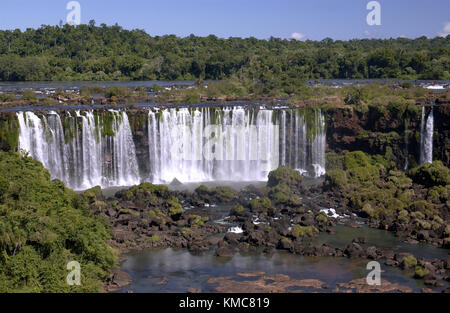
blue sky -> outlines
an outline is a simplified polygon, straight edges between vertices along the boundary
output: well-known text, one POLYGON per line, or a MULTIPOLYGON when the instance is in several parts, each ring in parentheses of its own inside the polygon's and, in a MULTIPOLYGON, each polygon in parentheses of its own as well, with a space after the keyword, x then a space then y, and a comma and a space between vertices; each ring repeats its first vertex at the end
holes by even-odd
MULTIPOLYGON (((246 37, 252 36, 264 39, 271 37, 290 38, 293 33, 298 33, 297 37, 303 39, 320 40, 326 37, 343 40, 355 38, 391 38, 402 37, 415 38, 424 35, 431 37, 450 33, 450 0, 379 0, 381 7, 381 26, 368 26, 365 19, 369 12, 365 7, 370 0, 209 0, 78 0, 81 6, 81 23, 86 24, 93 18, 98 24, 103 23, 110 25, 117 23, 127 29, 141 28, 153 35, 174 34, 178 36, 187 36, 192 33, 201 36, 212 34, 226 38, 231 36, 246 37)), ((61 20, 65 21, 68 13, 66 6, 69 0, 2 0, 0 8, 0 29, 12 29, 19 28, 23 30, 29 27, 37 28, 42 24, 56 25, 61 20)))

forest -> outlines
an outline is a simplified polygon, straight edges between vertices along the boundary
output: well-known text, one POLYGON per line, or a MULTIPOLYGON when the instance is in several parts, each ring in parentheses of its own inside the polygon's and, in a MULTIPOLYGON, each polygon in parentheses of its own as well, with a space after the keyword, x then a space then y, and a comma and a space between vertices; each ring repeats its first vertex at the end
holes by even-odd
POLYGON ((399 38, 395 39, 358 39, 346 41, 335 40, 328 38, 318 41, 271 38, 267 40, 231 37, 224 39, 211 35, 207 37, 190 36, 181 38, 174 35, 152 36, 140 29, 126 30, 117 24, 110 26, 102 24, 98 27, 93 19, 86 25, 73 26, 65 25, 52 26, 44 25, 37 29, 0 31, 0 81, 64 81, 155 80, 221 80, 234 77, 246 81, 262 83, 269 89, 276 85, 292 85, 310 79, 392 78, 403 79, 450 79, 450 36, 429 39, 424 36, 416 39, 399 38))

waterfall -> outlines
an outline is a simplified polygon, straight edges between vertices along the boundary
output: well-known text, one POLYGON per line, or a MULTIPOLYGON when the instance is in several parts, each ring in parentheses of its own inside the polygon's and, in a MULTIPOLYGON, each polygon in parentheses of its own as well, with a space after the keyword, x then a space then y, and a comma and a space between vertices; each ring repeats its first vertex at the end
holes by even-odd
POLYGON ((326 142, 325 119, 321 110, 315 109, 312 115, 306 116, 304 110, 289 110, 289 121, 290 126, 286 127, 286 114, 283 110, 281 117, 281 132, 282 136, 281 141, 282 156, 287 153, 287 157, 282 158, 283 163, 297 170, 304 175, 319 177, 325 174, 325 156, 326 142), (285 143, 289 140, 289 144, 285 143))
POLYGON ((325 154, 326 140, 324 114, 319 110, 247 108, 237 106, 233 107, 165 108, 154 108, 147 110, 147 136, 137 136, 148 141, 139 142, 139 146, 149 150, 137 152, 127 112, 114 110, 95 111, 49 112, 44 114, 29 112, 17 112, 20 129, 19 138, 19 148, 26 151, 34 158, 40 161, 50 172, 52 178, 62 180, 72 189, 81 190, 98 185, 105 187, 134 185, 146 180, 155 183, 169 183, 176 178, 182 182, 225 181, 262 181, 267 179, 268 173, 281 165, 287 165, 308 176, 317 177, 325 174, 325 154), (138 166, 147 163, 146 171, 138 166))
POLYGON ((99 116, 95 116, 92 111, 82 112, 76 111, 75 117, 68 114, 64 117, 68 124, 64 130, 60 115, 54 111, 46 115, 38 116, 34 112, 17 113, 20 128, 19 139, 19 148, 26 151, 34 158, 42 163, 50 172, 52 178, 62 180, 70 187, 77 190, 86 189, 98 185, 103 187, 133 185, 140 182, 134 144, 126 112, 110 112, 112 119, 111 125, 114 135, 102 135, 102 127, 98 127, 99 123, 99 116), (71 134, 73 138, 68 139, 71 134))
POLYGON ((421 128, 420 139, 420 164, 427 163, 432 163, 433 153, 433 135, 434 127, 433 106, 431 109, 427 117, 425 119, 425 108, 423 105, 422 110, 421 128))
POLYGON ((247 111, 240 107, 219 109, 212 108, 178 109, 164 109, 159 112, 149 111, 148 126, 149 150, 149 158, 152 182, 170 182, 175 178, 183 182, 221 180, 242 180, 250 181, 265 180, 269 172, 278 166, 279 158, 278 142, 279 138, 277 125, 272 122, 272 110, 247 111), (214 124, 210 121, 212 115, 215 119, 214 124))
POLYGON ((325 157, 326 141, 325 124, 324 115, 318 110, 314 110, 315 120, 315 131, 313 135, 314 136, 312 146, 312 158, 311 163, 314 169, 314 176, 319 177, 325 174, 325 157))

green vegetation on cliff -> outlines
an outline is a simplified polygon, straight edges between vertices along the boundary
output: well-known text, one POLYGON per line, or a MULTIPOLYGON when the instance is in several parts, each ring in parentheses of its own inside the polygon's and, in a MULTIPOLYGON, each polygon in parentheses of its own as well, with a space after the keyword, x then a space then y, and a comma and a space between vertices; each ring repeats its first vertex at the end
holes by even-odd
POLYGON ((411 176, 415 182, 422 184, 428 187, 437 186, 442 185, 440 186, 450 185, 450 169, 443 165, 442 161, 435 161, 432 163, 425 163, 418 167, 411 169, 408 176, 411 176))
POLYGON ((109 275, 109 271, 115 262, 115 253, 106 242, 111 234, 104 222, 91 214, 84 199, 73 191, 65 187, 63 183, 57 180, 51 181, 49 173, 40 163, 27 156, 23 157, 16 153, 0 153, 0 170, 2 174, 0 178, 0 292, 91 292, 98 291, 104 281, 109 275), (66 282, 66 278, 70 271, 66 267, 70 261, 78 261, 81 266, 81 286, 69 286, 66 282))
POLYGON ((344 154, 343 168, 336 168, 327 172, 323 188, 332 190, 341 194, 355 213, 364 217, 368 217, 374 224, 384 228, 388 226, 395 230, 417 229, 413 232, 420 239, 425 239, 429 236, 440 239, 440 244, 444 245, 449 235, 444 231, 448 221, 448 211, 450 188, 449 169, 443 165, 441 161, 436 161, 431 164, 425 164, 413 169, 408 173, 409 177, 403 172, 391 167, 386 167, 382 157, 378 155, 370 156, 360 151, 355 151, 344 154))

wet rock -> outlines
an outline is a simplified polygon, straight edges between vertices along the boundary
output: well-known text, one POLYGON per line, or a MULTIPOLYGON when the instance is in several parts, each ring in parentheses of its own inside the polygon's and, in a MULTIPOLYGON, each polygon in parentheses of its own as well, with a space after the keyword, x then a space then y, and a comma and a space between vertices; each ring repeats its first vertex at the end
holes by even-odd
POLYGON ((356 237, 358 238, 354 238, 352 241, 352 242, 360 244, 364 244, 366 241, 367 240, 363 237, 356 237))
POLYGON ((429 234, 430 233, 426 230, 422 230, 417 233, 417 238, 420 240, 428 241, 430 237, 429 234))
POLYGON ((177 186, 184 185, 176 178, 174 178, 170 184, 172 186, 177 186))
POLYGON ((396 283, 392 283, 386 280, 381 279, 381 285, 368 285, 365 276, 364 278, 356 279, 351 281, 347 283, 337 283, 338 287, 343 288, 338 291, 342 292, 346 292, 369 293, 384 293, 397 292, 408 293, 412 292, 412 289, 406 286, 401 285, 396 283))
POLYGON ((444 260, 444 268, 446 269, 450 269, 450 256, 446 256, 448 257, 444 260))
POLYGON ((285 292, 283 293, 292 292, 302 292, 302 290, 316 289, 318 290, 322 289, 325 283, 316 279, 294 279, 287 275, 284 274, 264 275, 262 271, 261 273, 251 273, 248 275, 231 276, 217 277, 209 279, 206 283, 209 284, 213 284, 218 285, 214 288, 216 292, 231 293, 262 293, 285 292), (242 280, 243 277, 253 278, 251 280, 242 280), (237 277, 241 277, 241 280, 236 280, 237 277))
POLYGON ((356 243, 352 243, 352 244, 347 246, 344 251, 344 253, 348 256, 352 258, 359 257, 365 257, 365 255, 366 255, 364 250, 360 245, 356 243))
POLYGON ((375 260, 376 259, 378 259, 378 256, 376 247, 372 246, 366 249, 367 258, 375 260))
POLYGON ((104 289, 109 292, 121 289, 131 284, 132 280, 131 276, 127 273, 116 268, 117 269, 112 269, 110 276, 107 280, 106 285, 104 289))
POLYGON ((214 246, 218 244, 222 239, 223 238, 217 237, 213 237, 209 239, 208 238, 208 243, 212 246, 214 246))
POLYGON ((225 235, 224 240, 232 245, 238 245, 240 240, 242 236, 241 234, 231 232, 227 232, 225 235))
POLYGON ((216 249, 216 255, 220 257, 224 257, 229 258, 233 257, 234 253, 233 249, 231 247, 227 246, 222 246, 216 249))

